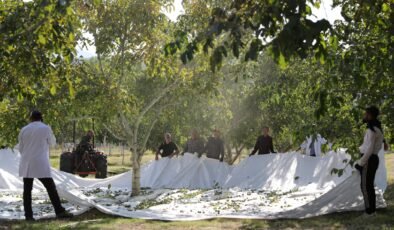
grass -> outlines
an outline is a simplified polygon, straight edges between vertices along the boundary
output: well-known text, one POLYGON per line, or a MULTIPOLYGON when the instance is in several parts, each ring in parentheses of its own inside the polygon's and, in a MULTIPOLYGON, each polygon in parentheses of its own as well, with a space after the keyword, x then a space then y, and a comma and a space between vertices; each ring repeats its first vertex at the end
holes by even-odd
MULTIPOLYGON (((0 222, 0 229, 37 229, 41 230, 46 229, 120 229, 169 229, 173 230, 180 229, 240 229, 244 230, 261 229, 314 229, 318 228, 323 229, 394 229, 394 154, 389 154, 385 156, 389 179, 389 185, 385 193, 385 197, 388 207, 384 209, 378 210, 378 215, 371 219, 364 219, 358 218, 363 212, 354 212, 336 213, 318 217, 299 220, 290 219, 274 220, 262 220, 230 219, 220 218, 208 220, 196 221, 172 221, 174 222, 125 218, 104 214, 94 209, 84 214, 77 216, 70 220, 58 220, 54 219, 42 220, 31 223, 23 221, 10 221, 0 222)), ((110 169, 119 170, 123 167, 128 170, 131 165, 123 166, 119 166, 119 156, 114 155, 109 157, 110 169)), ((153 154, 144 157, 146 162, 154 158, 153 154)), ((56 157, 53 157, 54 162, 56 157)))

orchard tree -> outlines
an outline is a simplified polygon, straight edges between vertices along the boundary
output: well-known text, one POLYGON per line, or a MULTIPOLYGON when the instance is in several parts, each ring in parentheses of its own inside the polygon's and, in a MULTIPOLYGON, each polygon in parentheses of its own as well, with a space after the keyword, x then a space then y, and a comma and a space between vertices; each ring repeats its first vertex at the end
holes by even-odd
POLYGON ((126 142, 132 152, 133 171, 132 186, 132 195, 138 195, 140 191, 140 164, 152 130, 159 119, 162 111, 174 105, 174 101, 179 100, 180 87, 187 89, 191 78, 198 67, 190 70, 186 67, 180 66, 180 62, 175 56, 171 59, 165 57, 161 54, 162 46, 169 41, 168 31, 172 31, 172 24, 161 12, 168 2, 164 1, 102 1, 98 4, 81 4, 80 8, 84 11, 85 30, 92 34, 97 51, 97 63, 91 66, 92 70, 104 77, 110 86, 109 90, 114 97, 107 109, 115 112, 115 119, 107 123, 106 129, 118 139, 126 142))

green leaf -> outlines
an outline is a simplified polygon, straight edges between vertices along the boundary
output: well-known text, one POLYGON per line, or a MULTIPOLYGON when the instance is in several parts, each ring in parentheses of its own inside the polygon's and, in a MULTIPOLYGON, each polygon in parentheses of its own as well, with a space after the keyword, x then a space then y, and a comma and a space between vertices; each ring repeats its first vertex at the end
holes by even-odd
POLYGON ((329 41, 331 48, 332 46, 334 50, 337 50, 338 46, 338 40, 336 36, 330 36, 329 41))
POLYGON ((307 5, 306 4, 305 11, 307 15, 311 15, 312 12, 311 7, 310 7, 307 5))
POLYGON ((321 51, 319 60, 322 65, 326 64, 325 63, 325 56, 321 51))
POLYGON ((339 170, 336 168, 334 168, 332 169, 330 174, 333 175, 333 174, 337 174, 339 170))
POLYGON ((70 41, 74 41, 75 37, 74 33, 70 33, 69 35, 69 39, 70 41))
POLYGON ((282 53, 281 51, 279 54, 278 63, 280 67, 280 68, 285 69, 287 67, 287 63, 283 54, 282 53))
POLYGON ((51 95, 55 95, 57 90, 55 85, 52 85, 50 89, 50 91, 51 95))
POLYGON ((75 90, 72 83, 69 79, 67 79, 68 85, 70 96, 72 98, 76 97, 75 96, 75 90))
POLYGON ((41 44, 45 45, 46 44, 46 40, 44 36, 41 34, 39 34, 38 37, 38 42, 41 44))
POLYGON ((342 169, 340 170, 338 170, 338 175, 340 178, 343 174, 344 170, 342 169))
POLYGON ((389 5, 387 3, 383 3, 382 6, 382 11, 384 12, 388 12, 390 9, 389 5))
POLYGON ((22 102, 24 99, 23 95, 21 94, 23 93, 18 93, 17 97, 17 101, 20 102, 22 102))

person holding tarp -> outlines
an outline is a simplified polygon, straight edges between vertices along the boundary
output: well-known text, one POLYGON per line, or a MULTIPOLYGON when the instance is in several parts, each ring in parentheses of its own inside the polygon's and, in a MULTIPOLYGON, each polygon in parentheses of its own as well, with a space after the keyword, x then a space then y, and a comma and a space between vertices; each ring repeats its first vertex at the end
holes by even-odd
POLYGON ((56 216, 59 218, 69 218, 73 216, 72 214, 66 211, 62 205, 53 179, 51 173, 51 169, 49 161, 49 147, 55 145, 56 141, 51 128, 48 125, 44 124, 41 112, 37 111, 33 111, 30 116, 30 123, 21 129, 18 139, 19 143, 19 149, 21 156, 19 168, 19 176, 23 178, 23 203, 26 220, 34 222, 32 206, 32 191, 34 178, 38 178, 46 189, 52 204, 55 210, 56 216))
POLYGON ((315 135, 313 135, 309 137, 302 143, 300 147, 304 150, 306 155, 317 157, 315 156, 321 156, 322 154, 322 145, 327 143, 327 140, 324 138, 319 134, 315 135))
POLYGON ((172 138, 170 133, 165 133, 164 137, 164 141, 159 147, 156 153, 155 161, 159 159, 159 155, 161 155, 161 157, 172 157, 176 155, 178 155, 179 151, 177 146, 173 141, 172 143, 172 138))
POLYGON ((224 143, 222 139, 220 137, 220 132, 218 129, 214 129, 213 131, 213 135, 210 137, 209 137, 207 142, 205 146, 205 152, 208 158, 210 158, 220 160, 220 162, 222 162, 224 157, 224 143))
POLYGON ((264 154, 275 153, 275 152, 273 149, 273 140, 271 136, 269 136, 269 127, 266 127, 266 126, 262 128, 262 135, 260 135, 257 139, 255 146, 253 150, 249 156, 251 156, 258 152, 258 155, 264 154))
POLYGON ((183 150, 182 155, 187 152, 190 153, 197 153, 200 158, 204 151, 204 142, 203 138, 200 137, 198 131, 195 129, 193 129, 191 133, 191 137, 186 143, 183 150))
POLYGON ((383 135, 383 131, 381 123, 378 118, 380 112, 378 108, 374 106, 372 106, 365 109, 365 113, 364 117, 363 122, 367 124, 367 129, 365 133, 363 143, 359 148, 361 157, 354 166, 360 172, 361 176, 361 181, 360 185, 364 199, 365 209, 365 215, 368 216, 376 215, 376 196, 375 192, 374 183, 376 173, 379 163, 378 153, 382 148, 384 139, 383 135))

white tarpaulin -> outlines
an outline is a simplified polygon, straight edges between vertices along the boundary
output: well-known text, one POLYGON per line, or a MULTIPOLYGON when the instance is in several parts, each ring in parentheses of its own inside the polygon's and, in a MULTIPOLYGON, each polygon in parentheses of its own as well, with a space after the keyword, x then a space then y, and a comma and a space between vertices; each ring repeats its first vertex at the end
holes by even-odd
MULTIPOLYGON (((203 157, 199 158, 191 154, 176 158, 166 158, 151 162, 142 167, 141 178, 142 191, 140 196, 134 197, 130 196, 132 174, 128 172, 104 179, 86 179, 53 169, 52 174, 65 207, 75 214, 80 214, 94 207, 103 212, 126 217, 167 220, 194 220, 220 217, 239 218, 263 218, 267 219, 286 218, 303 218, 343 211, 360 210, 364 208, 362 196, 359 184, 360 175, 345 164, 350 158, 344 153, 331 152, 321 157, 311 157, 292 152, 292 153, 260 155, 247 158, 237 165, 230 166, 225 163, 203 157), (330 172, 333 168, 344 169, 342 177, 330 172)), ((24 219, 22 196, 23 181, 18 176, 19 154, 10 150, 0 150, 0 219, 24 219)), ((42 185, 36 180, 34 184, 33 197, 33 210, 36 218, 55 216, 42 185)), ((382 195, 387 186, 383 152, 380 155, 380 163, 376 178, 377 207, 381 208, 386 206, 382 195)))

